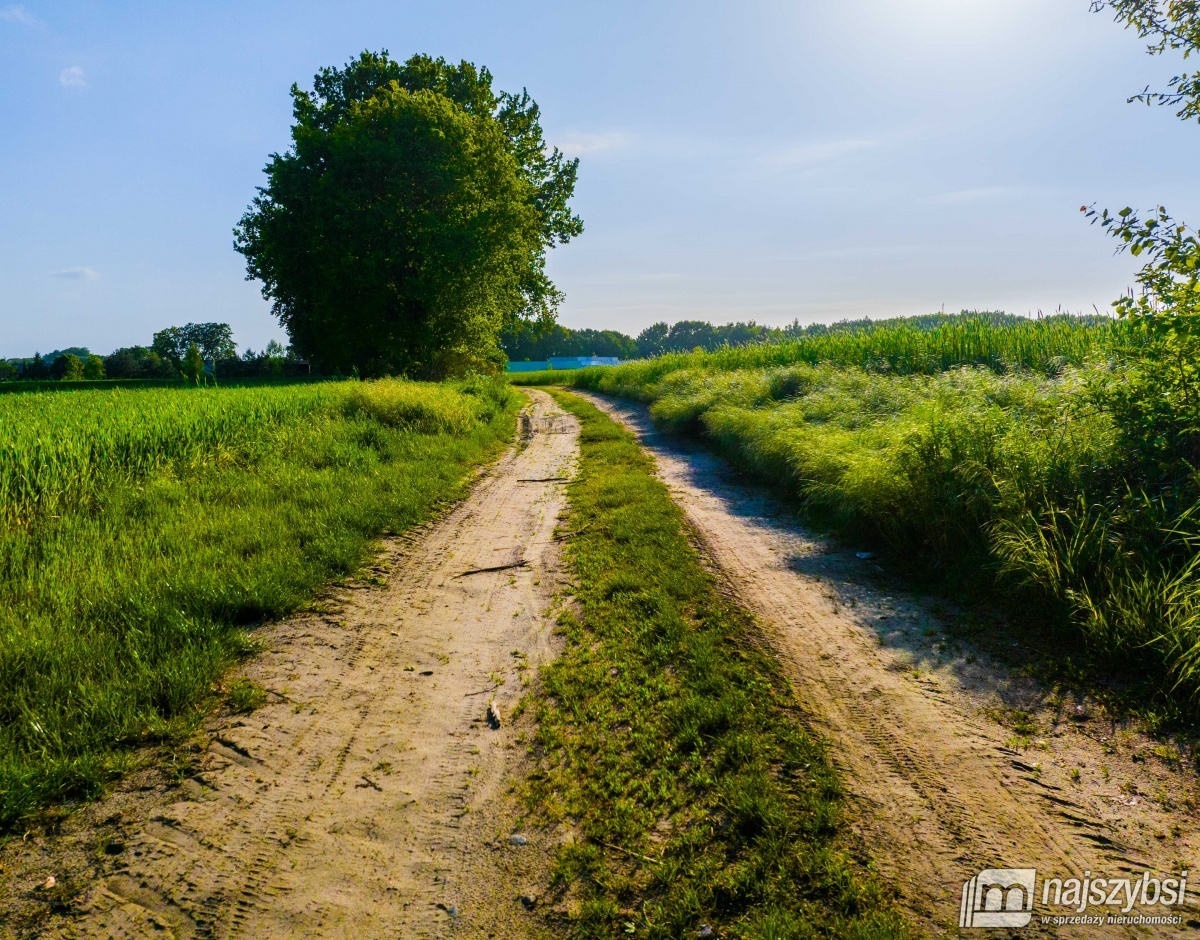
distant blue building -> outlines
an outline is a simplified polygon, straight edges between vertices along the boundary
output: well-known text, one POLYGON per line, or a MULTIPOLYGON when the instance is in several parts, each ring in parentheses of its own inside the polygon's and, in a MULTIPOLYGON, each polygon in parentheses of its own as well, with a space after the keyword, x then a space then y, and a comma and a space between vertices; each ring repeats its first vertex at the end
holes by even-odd
POLYGON ((579 357, 550 357, 549 362, 551 368, 556 370, 575 369, 591 366, 614 366, 619 364, 620 360, 616 357, 581 356, 579 357))
POLYGON ((550 369, 557 370, 569 370, 592 366, 614 366, 620 364, 619 357, 582 356, 580 357, 550 357, 548 361, 527 361, 521 362, 509 361, 506 366, 506 372, 511 373, 538 371, 550 369))

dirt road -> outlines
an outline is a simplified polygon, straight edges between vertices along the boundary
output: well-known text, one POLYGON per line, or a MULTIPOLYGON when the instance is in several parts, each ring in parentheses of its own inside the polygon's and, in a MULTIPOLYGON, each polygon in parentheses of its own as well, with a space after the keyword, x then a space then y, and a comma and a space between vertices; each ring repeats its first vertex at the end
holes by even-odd
MULTIPOLYGON (((338 591, 321 613, 302 615, 259 632, 267 650, 245 672, 270 692, 270 703, 249 715, 214 723, 199 762, 176 787, 133 774, 115 794, 74 814, 57 837, 35 836, 0 853, 0 937, 7 914, 38 937, 533 937, 538 933, 519 896, 543 879, 550 852, 537 831, 519 832, 507 786, 523 772, 522 725, 508 720, 523 684, 552 651, 547 610, 557 583, 555 528, 577 450, 577 426, 544 393, 530 389, 533 405, 522 420, 524 441, 487 472, 469 498, 424 531, 388 540, 370 579, 338 591), (486 722, 491 701, 501 716, 498 730, 486 722)), ((1103 719, 1093 703, 1063 701, 947 635, 928 605, 881 588, 869 561, 812 539, 772 500, 730 476, 724 464, 702 449, 655 433, 644 407, 592 398, 639 433, 733 595, 759 617, 815 726, 826 735, 851 797, 850 818, 875 863, 900 892, 905 909, 935 937, 955 932, 963 882, 984 868, 1036 867, 1043 876, 1194 872, 1197 859, 1196 778, 1187 758, 1103 719)), ((1013 936, 1181 936, 1200 925, 1193 905, 1182 928, 1023 928, 1013 936)))
POLYGON ((467 499, 426 531, 387 541, 370 581, 340 592, 323 614, 301 615, 260 632, 267 650, 245 672, 273 694, 265 708, 214 727, 198 771, 170 792, 122 793, 85 811, 60 839, 16 848, 3 859, 12 904, 35 897, 44 878, 64 879, 64 853, 70 845, 112 855, 101 877, 85 886, 75 905, 84 914, 51 916, 35 932, 44 937, 379 938, 533 936, 519 899, 523 881, 544 859, 534 835, 513 834, 510 801, 503 799, 526 754, 509 717, 524 685, 551 650, 552 625, 544 616, 556 584, 555 527, 578 448, 577 423, 542 392, 530 391, 532 405, 522 419, 523 443, 490 468, 467 499), (500 728, 488 725, 489 702, 499 712, 500 728))
MULTIPOLYGON (((660 474, 704 542, 708 555, 737 598, 761 619, 804 705, 827 738, 852 798, 852 818, 875 862, 902 893, 904 906, 935 936, 956 932, 963 883, 984 868, 1036 868, 1046 877, 1141 875, 1144 868, 1170 873, 1196 869, 1198 839, 1194 768, 1142 738, 1096 719, 1088 703, 1057 702, 1032 683, 969 649, 954 648, 927 606, 871 586, 870 562, 853 551, 834 551, 790 522, 794 515, 734 479, 721 461, 695 445, 656 432, 644 407, 595 396, 585 396, 635 431, 656 458, 660 474), (1017 707, 1025 717, 1028 741, 1022 741, 1000 720, 1017 707)), ((1059 936, 1181 936, 1181 928, 1093 928, 1047 930, 1059 936)), ((1185 922, 1200 920, 1195 903, 1182 911, 1185 922)), ((1036 921, 1018 935, 1043 933, 1036 921)))

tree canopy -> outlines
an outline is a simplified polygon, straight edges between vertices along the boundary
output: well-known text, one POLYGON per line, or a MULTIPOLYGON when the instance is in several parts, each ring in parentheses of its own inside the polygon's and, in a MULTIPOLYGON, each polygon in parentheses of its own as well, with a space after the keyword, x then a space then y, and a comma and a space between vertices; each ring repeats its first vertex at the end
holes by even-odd
POLYGON ((236 355, 236 344, 233 339, 232 327, 228 324, 211 322, 202 324, 189 323, 182 327, 169 327, 154 334, 152 348, 162 359, 178 364, 184 360, 190 347, 195 345, 203 359, 223 359, 236 355))
POLYGON ((546 250, 581 233, 583 224, 569 209, 579 163, 546 146, 537 105, 526 91, 515 94, 494 91, 488 69, 419 55, 399 64, 385 52, 363 54, 343 68, 321 69, 310 92, 293 85, 293 147, 286 153, 272 155, 265 169, 267 180, 235 230, 235 246, 247 259, 247 278, 258 278, 295 351, 324 369, 432 377, 473 370, 494 370, 505 360, 499 346, 500 331, 518 320, 552 322, 561 296, 545 274, 546 250))

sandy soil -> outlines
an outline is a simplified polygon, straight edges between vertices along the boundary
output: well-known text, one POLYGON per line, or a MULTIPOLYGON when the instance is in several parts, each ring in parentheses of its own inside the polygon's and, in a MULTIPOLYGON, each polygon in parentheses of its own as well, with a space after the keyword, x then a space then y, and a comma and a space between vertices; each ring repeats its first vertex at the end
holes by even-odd
POLYGON ((423 532, 387 541, 369 579, 337 592, 318 614, 304 614, 260 631, 266 650, 244 673, 271 692, 269 704, 249 715, 215 722, 196 768, 178 786, 165 787, 160 776, 134 775, 111 796, 76 813, 55 837, 38 834, 9 845, 0 856, 0 921, 10 932, 45 937, 294 938, 531 937, 537 930, 521 899, 525 886, 539 883, 550 854, 537 832, 513 832, 517 817, 509 786, 524 772, 523 722, 509 720, 523 688, 552 651, 552 623, 544 616, 557 586, 555 529, 577 453, 577 423, 542 392, 530 391, 532 405, 522 417, 522 441, 483 476, 468 498, 423 532), (489 707, 500 715, 499 729, 489 723, 489 707))
MULTIPOLYGON (((657 460, 659 473, 695 528, 708 557, 735 597, 760 619, 815 727, 825 735, 852 797, 851 818, 874 862, 901 893, 903 906, 935 937, 957 932, 962 885, 982 869, 1036 867, 1042 876, 1068 878, 1084 872, 1119 877, 1149 869, 1174 875, 1187 868, 1199 882, 1196 768, 1131 729, 1113 726, 1090 701, 1057 701, 1048 691, 976 650, 949 640, 930 604, 886 590, 871 561, 815 538, 793 523, 794 515, 734 475, 721 460, 696 445, 656 432, 644 407, 597 396, 585 396, 635 431, 657 460), (1021 741, 1005 718, 1021 708, 1036 730, 1021 741)), ((1200 928, 1200 883, 1179 928, 1039 928, 1036 922, 1013 936, 1182 936, 1200 928)))

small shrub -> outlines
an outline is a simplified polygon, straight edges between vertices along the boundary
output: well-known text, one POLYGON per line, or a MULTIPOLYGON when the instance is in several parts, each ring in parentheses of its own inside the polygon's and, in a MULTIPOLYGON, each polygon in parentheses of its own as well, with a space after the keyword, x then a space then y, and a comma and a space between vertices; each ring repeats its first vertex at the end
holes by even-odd
POLYGON ((244 678, 238 678, 229 684, 225 691, 225 703, 231 712, 238 714, 250 713, 265 704, 266 698, 266 691, 260 686, 244 678))

